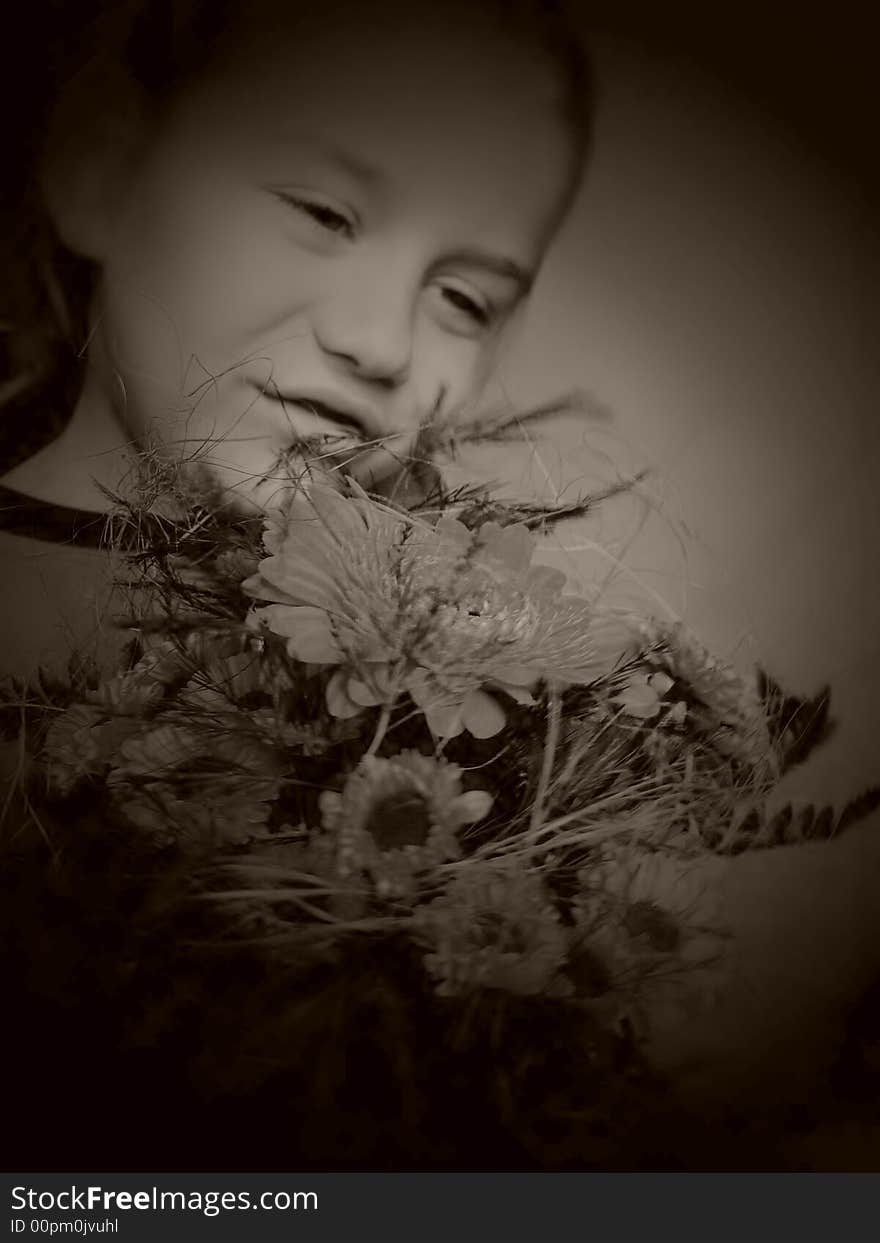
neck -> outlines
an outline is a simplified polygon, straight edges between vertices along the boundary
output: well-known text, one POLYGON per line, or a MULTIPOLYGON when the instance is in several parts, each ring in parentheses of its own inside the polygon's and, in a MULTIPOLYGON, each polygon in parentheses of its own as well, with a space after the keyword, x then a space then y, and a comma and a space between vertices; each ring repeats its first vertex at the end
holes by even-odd
POLYGON ((83 391, 68 425, 59 437, 7 474, 3 479, 6 485, 38 500, 98 513, 106 512, 111 506, 105 491, 116 492, 129 466, 125 431, 103 394, 98 391, 96 383, 87 376, 83 391))

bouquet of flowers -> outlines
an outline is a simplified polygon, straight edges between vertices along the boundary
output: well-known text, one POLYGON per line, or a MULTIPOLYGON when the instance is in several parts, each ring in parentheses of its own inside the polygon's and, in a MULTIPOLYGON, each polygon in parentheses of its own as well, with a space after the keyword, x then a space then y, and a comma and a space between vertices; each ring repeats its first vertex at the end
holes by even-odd
MULTIPOLYGON (((157 1078, 195 1096, 201 1152, 214 1127, 273 1117, 287 1165, 620 1168, 669 1162, 670 1105, 641 1052, 653 1006, 695 1004, 712 993, 724 934, 694 882, 700 858, 838 833, 879 800, 873 791, 844 810, 766 810, 779 777, 829 732, 827 695, 797 701, 761 671, 747 678, 711 655, 683 625, 636 617, 570 590, 563 573, 536 562, 541 531, 564 515, 435 485, 408 507, 309 470, 279 507, 258 518, 236 518, 184 500, 170 521, 145 494, 115 512, 116 542, 126 547, 133 601, 125 661, 110 673, 79 666, 69 680, 10 696, 7 717, 29 757, 6 808, 37 827, 52 850, 51 891, 68 941, 73 910, 82 934, 75 958, 53 950, 51 990, 113 999, 101 1049, 127 1050, 153 1094, 157 1078)), ((704 1140, 689 1122, 690 1155, 704 1140)))

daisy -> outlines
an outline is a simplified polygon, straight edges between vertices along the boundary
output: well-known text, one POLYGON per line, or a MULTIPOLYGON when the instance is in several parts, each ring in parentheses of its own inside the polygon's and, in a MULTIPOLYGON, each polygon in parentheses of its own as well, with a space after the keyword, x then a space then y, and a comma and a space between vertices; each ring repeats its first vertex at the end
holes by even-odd
POLYGON ((308 495, 295 496, 282 532, 275 517, 269 533, 268 556, 242 588, 262 603, 251 619, 286 639, 288 653, 299 662, 335 668, 326 692, 329 711, 337 717, 354 716, 375 705, 392 706, 403 692, 409 694, 438 738, 452 737, 466 729, 479 738, 495 735, 505 723, 503 696, 531 704, 533 689, 542 678, 561 684, 594 681, 626 644, 621 621, 581 599, 561 595, 566 576, 550 567, 531 565, 537 541, 524 526, 487 523, 475 532, 447 514, 433 525, 370 500, 361 490, 348 497, 317 483, 308 495))
POLYGON ((458 831, 484 817, 491 807, 492 797, 483 790, 462 791, 459 766, 412 751, 404 751, 390 759, 366 757, 348 778, 341 792, 325 791, 320 800, 324 830, 336 839, 338 871, 344 877, 362 871, 370 875, 380 896, 407 896, 414 892, 416 875, 459 856, 458 831))
POLYGON ((635 1022, 655 1021, 675 1024, 698 1001, 711 1000, 717 985, 715 967, 720 957, 723 934, 719 890, 705 871, 669 853, 624 846, 577 873, 580 887, 572 908, 571 960, 576 963, 584 954, 597 965, 602 992, 616 993, 630 1004, 635 1022))
POLYGON ((567 940, 559 916, 548 897, 538 872, 489 864, 472 863, 457 872, 441 896, 415 910, 415 939, 426 948, 425 967, 436 981, 438 995, 449 996, 489 988, 524 996, 541 994, 565 996, 571 988, 561 974, 567 951, 567 940))
POLYGON ((668 623, 655 620, 642 626, 641 631, 646 644, 645 658, 647 679, 654 690, 660 690, 656 679, 663 678, 660 699, 688 700, 687 718, 705 735, 711 737, 719 750, 732 757, 761 767, 774 766, 766 716, 761 703, 756 678, 743 675, 730 665, 712 655, 682 623, 668 623))

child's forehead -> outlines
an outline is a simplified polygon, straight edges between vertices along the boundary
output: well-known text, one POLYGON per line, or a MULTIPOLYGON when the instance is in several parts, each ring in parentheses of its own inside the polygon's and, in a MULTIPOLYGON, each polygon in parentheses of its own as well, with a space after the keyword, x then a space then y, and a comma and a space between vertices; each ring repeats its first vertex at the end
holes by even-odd
POLYGON ((524 214, 551 213, 570 176, 570 141, 558 108, 552 76, 546 61, 499 33, 496 47, 473 37, 482 19, 468 16, 461 25, 445 26, 434 18, 391 25, 370 20, 371 5, 336 24, 325 20, 274 27, 268 22, 254 22, 246 39, 229 41, 202 86, 196 117, 198 142, 215 140, 219 145, 283 158, 288 151, 300 167, 304 158, 334 156, 337 166, 358 164, 392 183, 396 189, 436 196, 438 203, 479 186, 489 219, 502 204, 535 198, 534 212, 523 201, 524 214))
POLYGON ((276 100, 283 101, 278 80, 286 78, 291 101, 306 101, 306 95, 348 95, 353 102, 364 103, 364 92, 369 90, 372 105, 393 108, 399 119, 401 103, 410 103, 429 94, 451 106, 465 92, 470 104, 514 114, 524 102, 536 112, 554 107, 560 94, 559 72, 549 56, 518 27, 517 33, 496 14, 494 5, 475 0, 470 6, 459 0, 417 0, 379 4, 372 0, 330 0, 329 5, 280 5, 277 0, 260 0, 227 24, 214 59, 214 82, 231 90, 237 84, 251 90, 274 85, 276 100))

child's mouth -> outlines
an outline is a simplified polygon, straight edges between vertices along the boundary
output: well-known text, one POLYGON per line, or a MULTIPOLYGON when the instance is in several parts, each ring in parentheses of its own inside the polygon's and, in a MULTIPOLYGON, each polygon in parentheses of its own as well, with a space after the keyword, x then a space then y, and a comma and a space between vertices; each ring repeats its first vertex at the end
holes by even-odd
POLYGON ((327 405, 322 402, 294 399, 284 399, 285 406, 293 405, 314 419, 328 425, 328 435, 336 435, 349 439, 353 435, 362 440, 366 438, 359 422, 352 416, 340 410, 327 405))
POLYGON ((409 447, 405 433, 383 430, 385 421, 380 412, 355 403, 333 392, 293 393, 274 389, 261 392, 282 412, 286 422, 287 443, 285 452, 293 459, 300 458, 323 465, 330 472, 340 471, 354 477, 365 486, 369 487, 396 470, 407 455, 409 447))
POLYGON ((334 405, 331 400, 306 395, 274 393, 266 393, 272 400, 282 407, 297 441, 325 440, 328 445, 339 443, 340 447, 362 445, 371 439, 368 428, 373 419, 371 413, 334 405))

